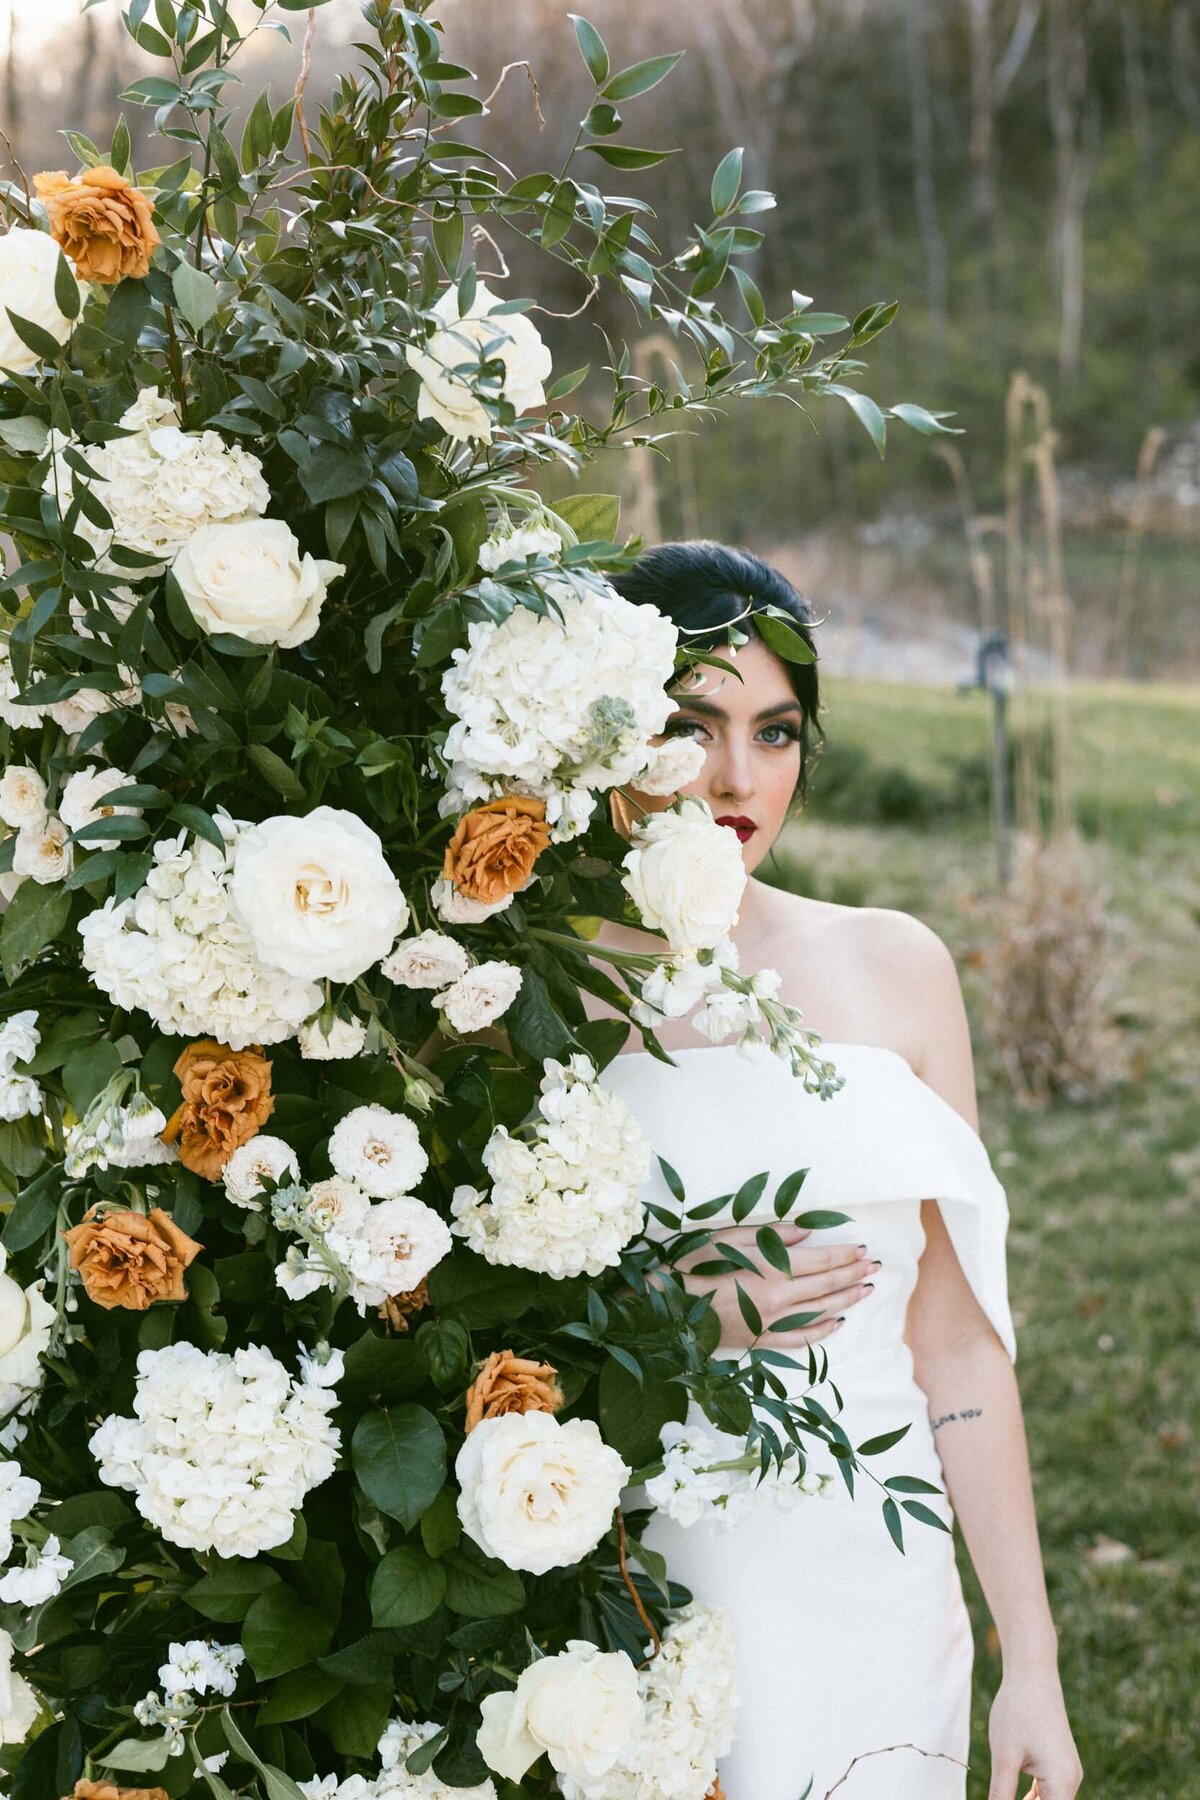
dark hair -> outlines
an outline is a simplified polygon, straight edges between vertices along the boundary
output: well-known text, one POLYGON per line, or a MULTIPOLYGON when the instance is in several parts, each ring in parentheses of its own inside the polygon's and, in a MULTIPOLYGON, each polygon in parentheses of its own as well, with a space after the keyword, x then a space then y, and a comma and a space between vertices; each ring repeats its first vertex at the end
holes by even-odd
MULTIPOLYGON (((771 605, 783 611, 816 656, 811 606, 778 570, 748 552, 708 540, 663 543, 645 552, 629 569, 610 577, 613 586, 626 598, 638 604, 652 604, 679 627, 681 645, 719 653, 728 646, 728 627, 735 621, 739 630, 756 632, 753 615, 771 605)), ((805 796, 812 758, 823 737, 819 721, 820 701, 817 665, 783 661, 791 685, 801 703, 799 797, 805 796)))

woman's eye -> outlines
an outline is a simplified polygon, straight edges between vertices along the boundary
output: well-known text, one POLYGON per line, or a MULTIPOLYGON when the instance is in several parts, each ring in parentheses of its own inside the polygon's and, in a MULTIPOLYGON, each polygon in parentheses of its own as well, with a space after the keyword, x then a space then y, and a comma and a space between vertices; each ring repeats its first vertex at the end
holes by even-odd
POLYGON ((786 744, 798 742, 798 733, 794 727, 786 724, 773 724, 763 728, 762 736, 768 733, 781 734, 767 741, 770 747, 781 747, 786 744))
POLYGON ((663 729, 663 736, 692 735, 692 728, 703 729, 703 721, 682 715, 668 720, 663 729))

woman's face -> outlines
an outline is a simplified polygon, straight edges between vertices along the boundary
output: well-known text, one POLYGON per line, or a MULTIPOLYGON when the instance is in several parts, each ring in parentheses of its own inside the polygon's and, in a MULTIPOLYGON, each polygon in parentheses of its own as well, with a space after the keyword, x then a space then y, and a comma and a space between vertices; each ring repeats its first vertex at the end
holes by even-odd
MULTIPOLYGON (((674 693, 678 703, 655 744, 680 734, 694 739, 704 747, 705 760, 697 779, 679 791, 706 800, 718 822, 737 830, 747 871, 753 871, 769 850, 785 820, 800 774, 800 735, 803 713, 782 660, 755 635, 735 651, 717 651, 736 668, 741 678, 701 663, 674 693)), ((617 827, 627 833, 642 812, 660 810, 671 804, 671 797, 651 796, 627 789, 632 805, 615 808, 617 827)))

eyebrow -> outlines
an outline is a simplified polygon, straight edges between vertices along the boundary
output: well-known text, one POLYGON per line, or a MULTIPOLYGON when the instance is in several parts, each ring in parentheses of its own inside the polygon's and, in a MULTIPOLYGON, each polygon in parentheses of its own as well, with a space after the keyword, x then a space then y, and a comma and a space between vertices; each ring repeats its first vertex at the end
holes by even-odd
MULTIPOLYGON (((714 702, 680 696, 677 700, 678 709, 692 710, 705 714, 722 718, 727 717, 725 710, 714 702)), ((755 721, 761 720, 794 711, 803 714, 803 707, 798 699, 792 699, 762 710, 754 715, 755 721)))

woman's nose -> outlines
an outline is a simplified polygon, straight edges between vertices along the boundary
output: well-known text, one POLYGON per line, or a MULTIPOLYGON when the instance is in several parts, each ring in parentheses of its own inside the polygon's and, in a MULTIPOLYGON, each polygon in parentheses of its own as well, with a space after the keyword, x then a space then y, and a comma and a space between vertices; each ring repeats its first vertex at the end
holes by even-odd
POLYGON ((718 797, 741 801, 747 801, 755 788, 748 751, 739 746, 725 745, 720 752, 711 779, 712 790, 718 797))

